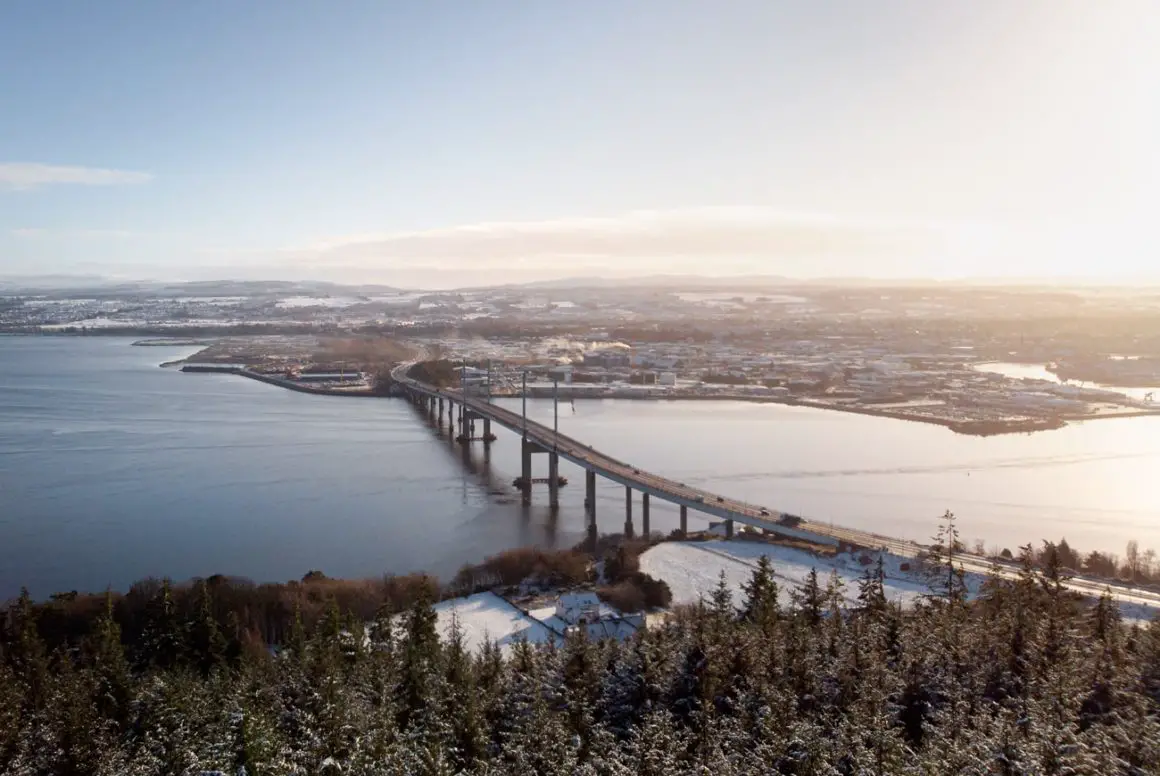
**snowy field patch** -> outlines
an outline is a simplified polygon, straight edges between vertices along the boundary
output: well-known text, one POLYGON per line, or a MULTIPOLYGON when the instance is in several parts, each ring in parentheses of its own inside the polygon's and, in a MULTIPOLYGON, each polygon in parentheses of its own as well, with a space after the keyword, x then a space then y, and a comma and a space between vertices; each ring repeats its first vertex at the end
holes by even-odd
MULTIPOLYGON (((701 597, 708 598, 717 585, 719 575, 723 570, 738 606, 743 600, 742 585, 749 580, 761 555, 769 556, 780 591, 782 604, 790 603, 790 592, 805 581, 811 568, 817 568, 820 585, 825 586, 832 571, 836 570, 845 587, 844 595, 847 602, 853 604, 857 601, 858 583, 867 569, 874 569, 880 553, 870 551, 826 557, 787 547, 763 543, 733 540, 698 542, 664 542, 646 551, 640 558, 641 571, 669 583, 674 604, 694 603, 701 597), (872 562, 865 566, 858 561, 863 554, 868 555, 872 562)), ((909 605, 931 590, 926 580, 916 569, 915 559, 882 552, 886 580, 885 587, 887 599, 909 605), (912 564, 912 569, 902 570, 903 563, 912 564)), ((1125 621, 1147 623, 1160 611, 1155 601, 1112 590, 1125 621)), ((967 572, 965 578, 969 595, 976 596, 985 580, 984 574, 967 572)))
MULTIPOLYGON (((858 562, 863 553, 838 555, 832 557, 816 556, 806 551, 765 543, 741 541, 708 541, 704 542, 664 542, 648 550, 640 558, 641 571, 669 583, 674 603, 694 603, 702 596, 707 599, 718 583, 722 570, 738 604, 743 600, 742 585, 749 580, 761 556, 766 555, 771 562, 783 604, 789 604, 791 591, 806 580, 811 568, 817 568, 820 584, 824 587, 835 569, 846 587, 843 595, 850 604, 857 600, 858 582, 868 569, 873 570, 879 553, 867 552, 872 561, 868 566, 858 562)), ((930 590, 923 579, 901 569, 902 564, 915 561, 886 553, 882 555, 886 577, 885 589, 888 600, 909 604, 930 590)), ((966 582, 970 591, 975 594, 983 579, 977 575, 968 574, 966 582)))
POLYGON ((498 643, 506 654, 519 640, 524 639, 532 643, 548 642, 555 635, 542 623, 524 614, 501 597, 490 592, 483 592, 466 597, 447 600, 436 605, 437 625, 442 639, 446 639, 450 635, 453 622, 457 617, 467 650, 478 652, 488 640, 498 643))

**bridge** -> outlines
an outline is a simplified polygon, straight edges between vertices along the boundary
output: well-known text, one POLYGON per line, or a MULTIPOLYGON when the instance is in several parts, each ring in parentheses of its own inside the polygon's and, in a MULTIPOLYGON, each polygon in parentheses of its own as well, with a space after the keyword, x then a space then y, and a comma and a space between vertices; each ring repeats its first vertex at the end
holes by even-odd
POLYGON ((457 422, 459 427, 458 440, 464 443, 480 440, 487 444, 496 438, 491 432, 493 423, 517 433, 521 438, 521 485, 526 500, 530 497, 532 483, 546 479, 551 507, 559 506, 559 460, 567 460, 585 470, 585 504, 588 539, 594 542, 597 537, 596 480, 599 476, 625 487, 625 535, 633 535, 634 492, 640 492, 642 532, 647 536, 650 531, 650 500, 655 498, 679 505, 681 533, 687 533, 688 510, 723 520, 727 538, 732 536, 735 524, 745 525, 768 532, 820 544, 839 545, 839 537, 789 524, 795 522, 791 517, 772 509, 750 504, 667 478, 616 459, 555 430, 490 402, 455 389, 434 387, 411 378, 408 373, 414 361, 397 366, 392 374, 395 385, 408 398, 442 423, 445 411, 453 434, 457 422), (535 454, 547 455, 549 476, 540 479, 533 476, 532 461, 535 454), (482 433, 477 436, 476 421, 482 421, 482 433))

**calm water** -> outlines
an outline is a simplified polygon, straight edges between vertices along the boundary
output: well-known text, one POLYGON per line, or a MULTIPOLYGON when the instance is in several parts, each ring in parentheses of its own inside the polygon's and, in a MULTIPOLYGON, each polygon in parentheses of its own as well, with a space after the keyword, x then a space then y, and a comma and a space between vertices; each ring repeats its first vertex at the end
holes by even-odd
MULTIPOLYGON (((130 347, 120 338, 0 338, 0 597, 26 585, 38 596, 58 590, 120 588, 145 575, 194 576, 225 572, 267 581, 296 578, 312 568, 341 577, 426 569, 444 575, 499 549, 523 544, 570 545, 583 538, 583 475, 568 464, 560 512, 552 516, 540 491, 530 509, 521 507, 510 482, 519 472, 517 439, 503 430, 488 459, 478 449, 467 459, 404 401, 306 396, 232 376, 192 375, 156 367, 190 351, 186 349, 130 347)), ((1102 420, 1042 434, 981 438, 956 435, 940 427, 818 410, 738 403, 600 401, 560 406, 560 429, 622 458, 688 482, 819 519, 922 539, 932 534, 936 517, 950 507, 960 516, 963 535, 1003 547, 1064 535, 1075 546, 1121 551, 1130 537, 1160 550, 1160 491, 1151 482, 1160 472, 1160 418, 1102 420)), ((619 530, 623 522, 624 489, 601 481, 597 515, 603 531, 619 530)), ((654 530, 675 528, 677 511, 657 502, 652 509, 654 530)), ((529 402, 530 415, 551 423, 551 401, 529 402)))
MULTIPOLYGON (((1043 365, 1003 362, 992 362, 978 365, 979 369, 1004 375, 1008 377, 1019 379, 1044 380, 1056 383, 1062 383, 1061 379, 1043 365)), ((1115 391, 1136 399, 1145 400, 1149 393, 1160 397, 1160 386, 1142 387, 1120 386, 1105 384, 1091 384, 1105 389, 1115 391)))

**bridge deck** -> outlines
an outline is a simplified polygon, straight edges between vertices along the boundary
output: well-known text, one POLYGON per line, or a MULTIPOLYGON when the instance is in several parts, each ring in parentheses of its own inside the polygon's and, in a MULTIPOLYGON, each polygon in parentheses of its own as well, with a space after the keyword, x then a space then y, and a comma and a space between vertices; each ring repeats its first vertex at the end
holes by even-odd
POLYGON ((411 391, 426 396, 448 399, 465 405, 473 414, 490 420, 518 433, 525 433, 528 440, 582 467, 596 472, 604 477, 660 499, 738 523, 818 543, 837 545, 838 538, 789 527, 778 522, 784 515, 778 511, 754 505, 684 484, 625 463, 563 434, 557 434, 550 428, 494 404, 465 396, 458 390, 434 388, 407 377, 397 376, 396 381, 411 391))

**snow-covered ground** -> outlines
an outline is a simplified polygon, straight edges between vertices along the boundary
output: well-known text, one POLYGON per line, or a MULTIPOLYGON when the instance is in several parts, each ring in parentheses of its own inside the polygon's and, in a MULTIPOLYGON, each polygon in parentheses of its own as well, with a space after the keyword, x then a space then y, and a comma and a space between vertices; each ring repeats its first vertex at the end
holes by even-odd
POLYGON ((442 637, 447 639, 457 619, 467 650, 478 651, 489 641, 497 643, 506 654, 522 639, 532 643, 563 642, 565 631, 571 627, 586 627, 589 638, 596 640, 611 638, 622 640, 630 638, 642 624, 642 616, 623 615, 616 609, 604 603, 591 591, 575 591, 547 596, 541 594, 524 596, 518 606, 491 592, 478 593, 470 596, 448 600, 436 605, 437 627, 442 637))
MULTIPOLYGON (((707 599, 716 586, 722 570, 738 604, 743 596, 742 585, 749 580, 761 556, 769 556, 779 586, 783 603, 789 603, 791 589, 804 582, 812 567, 816 568, 821 586, 828 582, 831 571, 835 569, 846 587, 844 594, 848 602, 856 602, 858 590, 857 582, 877 560, 877 553, 867 553, 873 562, 867 566, 859 563, 860 554, 844 554, 833 557, 816 556, 806 551, 760 542, 714 540, 705 542, 663 542, 645 552, 640 559, 641 571, 668 583, 675 603, 691 603, 703 596, 707 599)), ((914 560, 887 553, 883 555, 887 598, 908 604, 930 590, 924 580, 899 568, 904 563, 915 564, 914 560)), ((983 579, 975 575, 967 574, 968 588, 974 593, 983 579)))
POLYGON ((276 303, 276 307, 287 308, 314 307, 341 308, 358 304, 363 300, 353 297, 323 297, 294 296, 281 299, 276 303))
MULTIPOLYGON (((820 584, 825 585, 832 570, 836 570, 845 587, 845 599, 852 604, 857 599, 858 581, 877 561, 878 553, 868 552, 871 563, 865 566, 858 561, 863 553, 843 554, 832 557, 817 556, 806 551, 759 542, 714 540, 705 542, 664 542, 646 551, 640 558, 641 571, 669 583, 674 603, 693 603, 703 596, 707 599, 717 585, 722 570, 738 604, 743 600, 742 585, 748 581, 761 555, 769 556, 778 583, 783 603, 789 603, 791 590, 805 580, 811 568, 817 568, 820 584)), ((916 570, 915 559, 883 552, 887 598, 909 604, 930 591, 927 581, 916 570), (901 567, 906 562, 913 568, 905 572, 901 567)), ((1117 596, 1125 621, 1148 622, 1160 608, 1142 599, 1117 596)), ((976 596, 985 578, 982 574, 968 572, 965 576, 969 593, 976 596)))
POLYGON ((467 650, 478 651, 488 641, 496 642, 507 653, 521 638, 533 643, 547 642, 556 636, 545 625, 520 611, 501 597, 490 592, 482 592, 467 597, 448 600, 435 605, 437 624, 441 637, 445 638, 450 634, 453 623, 457 618, 467 650))

